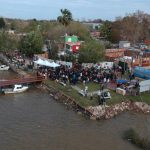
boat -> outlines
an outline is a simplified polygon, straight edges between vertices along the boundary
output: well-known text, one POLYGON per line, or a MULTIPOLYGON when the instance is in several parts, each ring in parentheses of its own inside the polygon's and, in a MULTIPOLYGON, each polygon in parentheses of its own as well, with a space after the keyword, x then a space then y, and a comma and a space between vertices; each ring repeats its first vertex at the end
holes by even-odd
POLYGON ((3 89, 4 94, 8 94, 19 93, 26 91, 28 88, 28 86, 25 86, 20 84, 16 84, 12 87, 14 88, 3 89))
POLYGON ((0 70, 8 70, 9 68, 9 66, 4 65, 0 65, 0 70))

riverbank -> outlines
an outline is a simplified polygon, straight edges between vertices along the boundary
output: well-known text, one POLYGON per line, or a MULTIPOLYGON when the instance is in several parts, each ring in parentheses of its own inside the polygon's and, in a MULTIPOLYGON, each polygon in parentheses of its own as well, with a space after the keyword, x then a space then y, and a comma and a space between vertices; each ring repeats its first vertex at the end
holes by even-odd
POLYGON ((16 64, 14 64, 7 59, 6 56, 1 53, 0 54, 0 61, 6 65, 9 66, 12 71, 18 74, 22 77, 30 77, 31 75, 22 69, 20 68, 18 68, 14 65, 16 64))
MULTIPOLYGON (((59 83, 55 81, 47 80, 46 80, 42 83, 45 87, 50 93, 50 94, 55 100, 65 104, 67 108, 68 109, 72 109, 80 114, 82 114, 94 120, 105 119, 110 119, 118 115, 123 112, 128 111, 142 112, 146 114, 150 114, 150 106, 147 104, 143 102, 136 102, 136 98, 134 97, 122 96, 111 90, 110 89, 111 96, 112 98, 105 103, 108 105, 99 105, 97 96, 92 96, 92 97, 88 95, 87 97, 79 95, 79 93, 70 85, 68 85, 64 86, 59 83)), ((12 70, 24 77, 30 76, 29 75, 29 74, 21 69, 16 68, 15 66, 10 64, 10 63, 4 55, 0 54, 0 60, 4 62, 5 64, 10 66, 12 70)), ((93 91, 94 90, 98 90, 100 85, 92 83, 90 84, 89 82, 89 90, 93 91)), ((81 85, 79 87, 83 88, 81 85)))
POLYGON ((57 89, 48 82, 45 81, 44 83, 43 81, 42 88, 46 89, 50 92, 50 96, 54 98, 57 101, 61 103, 65 104, 65 105, 67 109, 71 109, 78 113, 78 114, 83 115, 86 117, 90 118, 93 117, 96 121, 96 119, 90 111, 84 107, 81 106, 74 98, 67 95, 63 92, 58 89, 57 89))
MULTIPOLYGON (((130 100, 124 99, 124 101, 119 102, 115 104, 109 105, 100 105, 90 106, 82 105, 82 102, 87 98, 79 96, 77 92, 76 95, 75 96, 75 91, 72 90, 74 89, 70 89, 70 90, 65 87, 65 91, 64 88, 62 85, 58 85, 58 83, 54 83, 54 81, 45 81, 44 84, 51 94, 55 100, 56 100, 63 103, 68 107, 66 108, 71 108, 79 113, 87 116, 91 119, 94 120, 105 119, 109 119, 113 118, 122 113, 126 111, 133 111, 139 113, 150 114, 150 105, 147 104, 143 102, 135 102, 130 100), (71 94, 73 96, 67 96, 71 94), (77 95, 79 98, 81 99, 77 99, 77 95), (66 93, 68 94, 65 94, 66 93)), ((92 103, 92 102, 93 101, 89 102, 92 103)), ((94 103, 95 105, 95 102, 94 103)))
POLYGON ((110 106, 104 106, 98 105, 100 106, 92 107, 92 106, 87 109, 94 115, 92 116, 94 116, 98 119, 109 119, 113 118, 118 115, 122 113, 122 112, 129 111, 133 111, 139 113, 150 114, 150 105, 147 104, 143 102, 133 102, 129 100, 126 100, 126 101, 110 106))

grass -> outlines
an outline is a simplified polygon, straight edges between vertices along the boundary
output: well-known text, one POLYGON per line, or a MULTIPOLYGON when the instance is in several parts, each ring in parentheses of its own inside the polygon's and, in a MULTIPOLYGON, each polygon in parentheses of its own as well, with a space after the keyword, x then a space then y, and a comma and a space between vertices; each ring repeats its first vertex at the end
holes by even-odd
MULTIPOLYGON (((111 99, 107 99, 106 103, 108 104, 106 105, 111 105, 121 102, 125 100, 125 97, 116 93, 115 91, 109 90, 109 91, 111 95, 111 99)), ((100 84, 91 82, 86 84, 87 85, 89 90, 88 89, 89 92, 96 91, 100 89, 100 84)), ((78 84, 76 85, 82 89, 84 89, 84 85, 82 84, 78 84)))
MULTIPOLYGON (((65 87, 58 83, 54 81, 48 80, 45 82, 48 83, 50 85, 63 92, 67 95, 73 98, 80 106, 85 107, 91 106, 95 106, 99 105, 98 102, 98 96, 93 96, 93 99, 90 99, 90 97, 84 97, 80 95, 79 94, 76 90, 75 90, 69 85, 65 86, 65 87)), ((145 103, 150 104, 150 93, 142 93, 141 96, 123 96, 119 94, 118 94, 114 91, 111 90, 109 91, 111 95, 111 99, 107 99, 106 102, 107 105, 113 105, 121 102, 127 100, 138 101, 147 102, 145 103)), ((92 83, 90 83, 85 84, 88 86, 89 92, 95 91, 99 90, 100 86, 99 84, 90 82, 92 83)), ((82 89, 84 89, 84 85, 79 83, 78 82, 77 86, 82 89)))
MULTIPOLYGON (((99 105, 98 102, 98 96, 93 96, 93 98, 91 101, 90 97, 84 97, 80 95, 79 94, 76 90, 72 89, 73 88, 69 85, 68 85, 65 87, 58 83, 54 81, 48 80, 45 82, 52 86, 58 89, 63 92, 67 95, 73 98, 80 106, 85 107, 91 106, 95 106, 99 105)), ((107 100, 107 102, 106 100, 107 105, 112 105, 120 102, 126 99, 125 98, 125 97, 121 95, 120 95, 113 91, 109 91, 111 95, 112 98, 107 100)), ((87 86, 88 86, 90 90, 88 91, 92 92, 90 91, 95 91, 99 90, 99 84, 93 83, 88 83, 87 86)), ((84 84, 78 84, 76 85, 82 89, 83 85, 84 84)))
MULTIPOLYGON (((87 85, 85 86, 88 86, 88 90, 89 92, 96 91, 100 89, 100 84, 92 83, 94 82, 90 82, 85 84, 87 85)), ((85 87, 82 83, 78 83, 77 85, 80 89, 84 89, 85 87)))
POLYGON ((73 88, 69 85, 68 85, 65 87, 60 84, 55 82, 56 81, 47 80, 46 83, 63 92, 67 95, 73 98, 79 105, 83 107, 94 106, 98 105, 98 102, 96 98, 95 97, 92 101, 90 98, 91 97, 84 97, 80 95, 79 94, 76 90, 72 89, 73 88))
POLYGON ((128 98, 129 99, 133 101, 144 102, 150 105, 150 93, 149 92, 146 92, 142 93, 140 95, 134 96, 127 96, 128 98))
POLYGON ((116 93, 117 92, 111 90, 109 91, 110 93, 112 98, 106 101, 106 104, 109 105, 113 105, 121 102, 126 100, 126 97, 116 93))

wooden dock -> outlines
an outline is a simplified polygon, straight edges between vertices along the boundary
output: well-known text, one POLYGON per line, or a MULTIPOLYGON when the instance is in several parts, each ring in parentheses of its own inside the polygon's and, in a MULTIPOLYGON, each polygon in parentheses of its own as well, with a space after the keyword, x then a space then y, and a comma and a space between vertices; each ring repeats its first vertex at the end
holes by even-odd
POLYGON ((9 86, 17 84, 25 84, 34 83, 41 82, 45 79, 42 77, 31 77, 27 78, 23 78, 13 79, 10 80, 0 81, 0 88, 3 87, 9 86))

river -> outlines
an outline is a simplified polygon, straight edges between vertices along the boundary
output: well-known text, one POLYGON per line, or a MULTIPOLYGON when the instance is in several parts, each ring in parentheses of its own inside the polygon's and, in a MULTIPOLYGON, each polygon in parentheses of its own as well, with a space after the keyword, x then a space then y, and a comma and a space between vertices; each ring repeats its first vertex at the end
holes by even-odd
MULTIPOLYGON (((0 95, 0 150, 99 150, 138 150, 138 148, 126 141, 122 139, 123 132, 131 127, 132 127, 138 130, 141 135, 150 136, 150 116, 142 114, 138 114, 131 112, 124 113, 120 115, 113 119, 105 121, 95 121, 89 120, 77 114, 71 110, 67 110, 64 105, 59 103, 52 99, 47 91, 39 89, 32 87, 26 92, 18 94, 6 95, 0 95)), ((15 78, 16 76, 11 72, 6 72, 7 76, 3 76, 0 72, 0 79, 3 79, 11 77, 15 78)))

